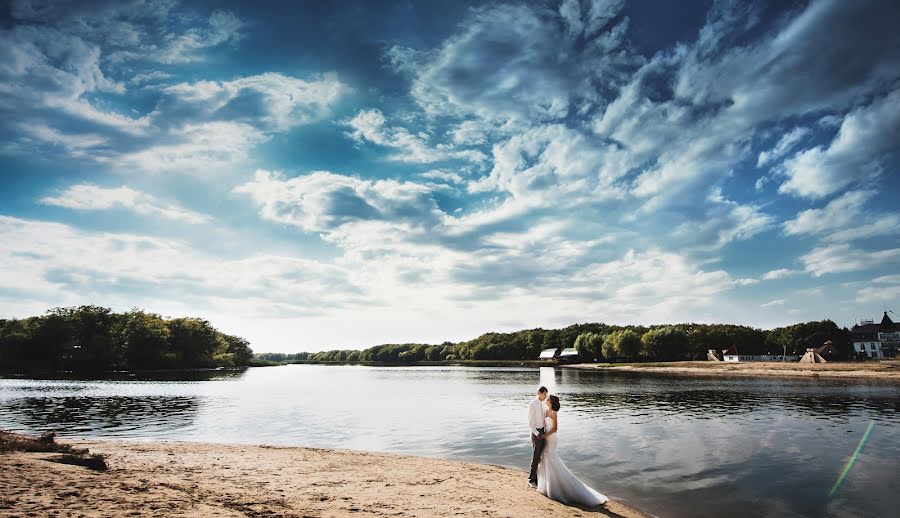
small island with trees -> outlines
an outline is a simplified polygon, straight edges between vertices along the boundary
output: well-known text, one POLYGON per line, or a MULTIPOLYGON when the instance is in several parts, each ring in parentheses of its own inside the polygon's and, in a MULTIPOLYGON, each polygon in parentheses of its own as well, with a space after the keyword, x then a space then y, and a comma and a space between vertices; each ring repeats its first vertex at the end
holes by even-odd
POLYGON ((137 309, 122 313, 115 313, 111 309, 92 305, 75 307, 60 307, 49 310, 44 315, 20 319, 0 319, 0 370, 7 372, 83 372, 167 370, 244 367, 259 363, 254 357, 247 340, 220 332, 203 318, 167 318, 137 309))

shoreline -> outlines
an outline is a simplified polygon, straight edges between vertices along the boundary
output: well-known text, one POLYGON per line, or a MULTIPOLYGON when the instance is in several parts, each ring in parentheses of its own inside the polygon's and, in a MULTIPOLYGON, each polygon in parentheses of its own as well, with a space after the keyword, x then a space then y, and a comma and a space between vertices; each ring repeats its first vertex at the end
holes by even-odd
POLYGON ((686 361, 682 362, 614 364, 592 363, 566 365, 561 367, 568 369, 609 372, 627 372, 717 377, 742 377, 808 379, 834 379, 863 380, 900 383, 900 361, 886 360, 885 361, 860 363, 838 362, 820 364, 789 362, 739 362, 686 361))
POLYGON ((336 449, 182 442, 64 439, 69 444, 103 456, 110 468, 99 472, 80 466, 48 462, 55 454, 34 452, 0 452, 0 516, 47 515, 56 512, 108 516, 146 515, 161 516, 449 516, 484 516, 513 518, 535 514, 543 517, 596 516, 635 518, 650 516, 613 499, 605 506, 594 509, 572 507, 550 500, 527 486, 526 472, 504 467, 430 458, 336 449))

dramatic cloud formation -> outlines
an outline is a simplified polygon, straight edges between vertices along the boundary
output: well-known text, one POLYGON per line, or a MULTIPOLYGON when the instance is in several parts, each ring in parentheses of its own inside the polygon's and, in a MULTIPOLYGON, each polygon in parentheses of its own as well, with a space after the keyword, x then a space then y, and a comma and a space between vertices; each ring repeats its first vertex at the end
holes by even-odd
POLYGON ((200 312, 254 341, 255 349, 286 350, 469 338, 485 331, 597 321, 639 323, 718 320, 766 327, 828 316, 840 323, 897 302, 900 256, 900 174, 900 5, 895 2, 816 0, 801 5, 755 2, 684 3, 678 18, 658 24, 659 6, 621 0, 564 0, 547 3, 385 4, 354 2, 300 13, 298 6, 252 6, 145 1, 45 2, 11 1, 0 34, 0 160, 4 176, 0 294, 0 316, 18 316, 56 305, 90 302, 179 314, 200 312))

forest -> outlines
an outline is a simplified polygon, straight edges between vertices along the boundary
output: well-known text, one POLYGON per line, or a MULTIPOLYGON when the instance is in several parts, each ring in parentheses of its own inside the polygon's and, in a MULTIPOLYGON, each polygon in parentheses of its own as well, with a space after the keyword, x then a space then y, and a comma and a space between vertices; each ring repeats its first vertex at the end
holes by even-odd
POLYGON ((259 359, 276 362, 341 362, 386 363, 397 364, 440 361, 491 360, 535 360, 543 349, 575 347, 583 361, 672 361, 705 359, 709 348, 719 352, 734 347, 742 354, 803 354, 808 347, 819 347, 830 339, 838 350, 838 359, 849 359, 852 352, 849 331, 828 320, 808 322, 769 330, 726 324, 688 324, 645 326, 618 326, 599 323, 576 324, 560 329, 532 329, 506 333, 486 333, 472 340, 457 343, 447 342, 436 345, 410 343, 377 345, 363 350, 352 349, 332 350, 313 353, 262 353, 255 355, 259 359))
POLYGON ((0 370, 7 371, 45 370, 82 372, 87 371, 146 370, 233 367, 248 366, 256 361, 247 340, 220 332, 206 320, 199 318, 164 318, 159 315, 136 309, 123 313, 115 313, 111 309, 92 305, 75 307, 60 307, 49 310, 44 315, 20 319, 0 319, 0 370))
POLYGON ((235 367, 293 362, 320 362, 402 364, 455 361, 535 361, 542 350, 575 347, 583 361, 672 361, 705 359, 708 348, 719 352, 734 347, 742 354, 801 354, 809 347, 818 347, 831 339, 838 351, 838 359, 849 359, 852 351, 849 331, 828 320, 808 322, 769 330, 726 324, 688 324, 645 326, 618 326, 599 323, 576 324, 560 329, 530 329, 507 333, 487 333, 469 341, 434 344, 383 344, 360 350, 351 348, 310 353, 263 353, 254 355, 247 340, 220 332, 208 320, 187 317, 167 318, 138 309, 118 314, 107 307, 87 306, 53 308, 43 315, 21 319, 0 319, 0 370, 101 371, 235 367))

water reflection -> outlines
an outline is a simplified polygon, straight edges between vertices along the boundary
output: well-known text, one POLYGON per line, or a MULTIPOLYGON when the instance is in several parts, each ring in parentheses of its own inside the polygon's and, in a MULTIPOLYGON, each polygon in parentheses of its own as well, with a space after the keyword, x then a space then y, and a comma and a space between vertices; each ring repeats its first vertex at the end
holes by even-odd
POLYGON ((186 430, 192 425, 198 411, 200 400, 196 397, 166 397, 162 396, 142 397, 108 396, 104 397, 29 397, 3 402, 0 411, 3 415, 14 417, 18 425, 32 431, 58 430, 67 435, 91 435, 98 434, 106 436, 128 437, 138 430, 143 437, 162 436, 174 429, 186 430))
POLYGON ((879 516, 892 514, 897 483, 896 462, 900 455, 900 389, 895 385, 848 381, 698 378, 548 369, 335 367, 331 366, 288 366, 236 372, 205 372, 179 378, 169 374, 137 378, 123 374, 107 380, 58 379, 54 380, 0 379, 0 427, 33 432, 54 428, 73 435, 171 439, 334 447, 426 455, 525 468, 531 456, 524 410, 540 383, 562 398, 559 439, 562 456, 573 471, 608 494, 665 516, 779 515, 879 516), (877 423, 870 441, 837 497, 829 501, 826 494, 870 421, 877 423))

